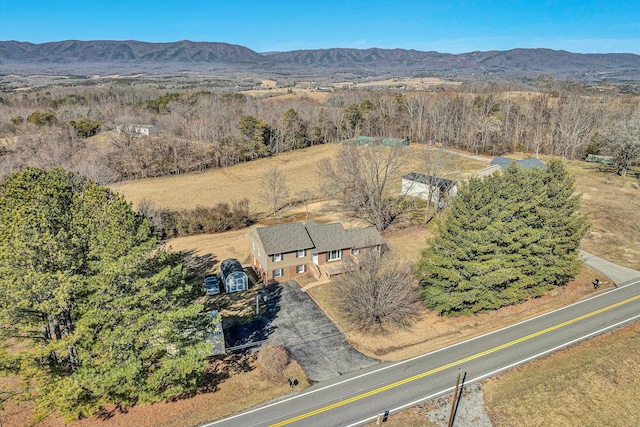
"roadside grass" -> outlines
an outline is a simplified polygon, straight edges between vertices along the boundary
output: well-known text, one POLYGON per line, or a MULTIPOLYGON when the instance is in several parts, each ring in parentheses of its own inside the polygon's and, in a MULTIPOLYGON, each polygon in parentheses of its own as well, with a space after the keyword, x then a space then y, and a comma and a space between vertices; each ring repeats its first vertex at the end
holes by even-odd
MULTIPOLYGON (((272 400, 292 392, 287 382, 286 378, 296 378, 299 382, 293 391, 303 390, 310 385, 302 369, 295 361, 291 362, 279 380, 271 380, 257 368, 254 354, 242 356, 229 356, 214 359, 209 365, 207 373, 210 387, 202 390, 194 396, 153 404, 137 405, 121 412, 112 407, 105 408, 101 417, 95 416, 70 423, 67 427, 93 427, 97 425, 105 427, 190 427, 202 424, 208 421, 225 417, 249 408, 272 400)), ((18 406, 10 400, 6 408, 0 412, 0 418, 3 427, 22 427, 31 425, 30 420, 33 403, 24 403, 18 406)), ((66 425, 59 416, 53 414, 36 426, 41 427, 62 427, 66 425)), ((15 382, 7 385, 16 386, 15 382)))
MULTIPOLYGON (((425 405, 419 405, 398 413, 393 413, 389 415, 388 420, 384 423, 384 427, 440 427, 440 425, 431 421, 428 417, 429 406, 425 405)), ((375 422, 370 423, 365 425, 365 427, 373 427, 379 425, 375 422)))
MULTIPOLYGON (((326 313, 340 325, 351 345, 367 356, 386 361, 396 361, 403 360, 441 348, 509 325, 516 321, 522 321, 564 306, 594 293, 592 282, 595 277, 602 276, 584 265, 579 275, 567 286, 555 289, 540 298, 535 298, 518 305, 505 307, 499 310, 468 316, 453 318, 444 317, 425 309, 410 328, 401 329, 388 325, 386 332, 375 335, 365 334, 358 330, 346 320, 345 314, 340 312, 336 306, 336 299, 341 297, 334 290, 331 283, 322 284, 308 289, 326 313)), ((612 286, 611 281, 607 278, 608 287, 612 286)), ((598 292, 601 292, 608 288, 601 288, 598 292)))
POLYGON ((606 334, 499 375, 484 382, 482 388, 485 399, 485 407, 495 427, 544 426, 640 426, 640 411, 637 406, 640 401, 640 376, 637 371, 640 360, 640 323, 606 334))
POLYGON ((633 269, 640 270, 640 168, 631 169, 624 178, 615 174, 611 166, 592 163, 574 161, 567 164, 568 170, 575 174, 577 191, 582 193, 582 212, 587 213, 592 224, 589 232, 582 243, 583 250, 633 269))

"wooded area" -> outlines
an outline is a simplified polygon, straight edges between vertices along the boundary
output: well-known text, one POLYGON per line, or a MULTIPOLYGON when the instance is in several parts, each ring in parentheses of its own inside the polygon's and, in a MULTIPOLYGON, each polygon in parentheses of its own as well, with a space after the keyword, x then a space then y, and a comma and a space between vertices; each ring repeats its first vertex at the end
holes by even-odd
POLYGON ((67 421, 90 416, 107 405, 125 408, 137 403, 154 402, 194 391, 204 374, 205 360, 212 347, 204 340, 213 320, 203 314, 203 306, 193 302, 201 293, 200 288, 186 284, 181 254, 168 252, 160 248, 149 221, 134 212, 124 198, 75 174, 61 169, 43 170, 28 168, 11 176, 0 185, 0 352, 0 376, 17 375, 23 382, 23 389, 14 391, 15 396, 36 402, 35 420, 42 419, 55 409, 67 421))
POLYGON ((516 151, 578 159, 589 153, 610 155, 623 160, 619 169, 622 174, 629 160, 619 154, 620 136, 630 139, 632 149, 622 144, 624 153, 632 152, 631 164, 638 161, 638 96, 620 94, 614 87, 599 89, 541 76, 534 86, 517 83, 501 86, 494 83, 467 83, 437 92, 417 92, 346 90, 331 93, 323 103, 303 93, 271 98, 258 98, 243 94, 183 89, 170 92, 157 87, 123 85, 116 82, 107 87, 58 87, 22 92, 3 93, 0 99, 0 135, 5 141, 0 146, 0 175, 5 176, 26 166, 48 168, 57 166, 80 172, 99 183, 196 171, 214 167, 222 167, 311 145, 334 142, 360 135, 379 137, 408 137, 412 143, 441 143, 471 152, 495 155, 516 151), (142 137, 133 130, 135 124, 157 125, 161 131, 156 136, 142 137), (614 132, 621 124, 631 131, 623 134, 614 132))

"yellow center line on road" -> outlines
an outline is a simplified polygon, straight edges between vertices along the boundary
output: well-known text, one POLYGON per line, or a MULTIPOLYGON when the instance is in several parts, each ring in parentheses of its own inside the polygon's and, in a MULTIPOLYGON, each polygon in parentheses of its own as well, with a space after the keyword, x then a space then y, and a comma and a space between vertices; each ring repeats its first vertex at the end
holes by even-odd
POLYGON ((633 297, 594 311, 577 317, 547 328, 531 334, 511 341, 484 351, 419 374, 361 394, 340 401, 272 425, 269 427, 278 427, 293 423, 336 408, 391 389, 400 386, 436 373, 462 364, 534 338, 580 321, 618 307, 636 300, 640 299, 640 295, 633 297))

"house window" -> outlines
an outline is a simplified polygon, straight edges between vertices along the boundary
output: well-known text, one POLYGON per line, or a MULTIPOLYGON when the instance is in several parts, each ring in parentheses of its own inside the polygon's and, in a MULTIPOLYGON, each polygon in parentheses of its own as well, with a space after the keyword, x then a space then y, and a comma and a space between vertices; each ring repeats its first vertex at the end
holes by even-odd
POLYGON ((297 253, 296 257, 298 258, 302 258, 304 257, 306 252, 305 249, 299 249, 298 251, 297 249, 297 253))
POLYGON ((283 275, 283 269, 274 269, 272 272, 272 277, 275 278, 282 277, 283 275))
POLYGON ((306 265, 302 264, 304 265, 300 265, 296 266, 296 273, 301 274, 306 272, 306 265))
POLYGON ((275 262, 282 261, 282 253, 277 253, 273 255, 273 261, 275 262))
POLYGON ((250 242, 252 243, 252 250, 255 251, 255 241, 250 242))
POLYGON ((327 252, 327 261, 330 261, 337 260, 341 259, 342 250, 340 249, 336 250, 334 250, 327 252))
POLYGON ((377 245, 373 247, 373 251, 379 251, 380 249, 380 245, 377 245))
POLYGON ((360 251, 360 250, 356 248, 352 248, 351 253, 354 255, 358 255, 360 251))
POLYGON ((258 247, 257 253, 258 257, 261 257, 260 247, 258 247))

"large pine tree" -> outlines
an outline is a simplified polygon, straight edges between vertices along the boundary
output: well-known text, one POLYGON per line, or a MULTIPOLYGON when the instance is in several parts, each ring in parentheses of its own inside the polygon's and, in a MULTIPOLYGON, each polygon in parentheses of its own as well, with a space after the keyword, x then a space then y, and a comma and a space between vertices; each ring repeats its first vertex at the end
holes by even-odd
POLYGON ((59 169, 49 171, 26 169, 5 180, 0 186, 0 367, 19 375, 25 380, 28 398, 33 398, 44 413, 56 408, 66 420, 93 414, 101 405, 114 404, 125 407, 140 402, 151 402, 194 390, 202 373, 209 347, 198 333, 207 330, 209 319, 201 314, 202 306, 193 302, 196 290, 187 285, 180 255, 160 250, 149 221, 135 213, 122 197, 75 174, 59 169))
POLYGON ((553 287, 568 283, 579 271, 578 246, 588 227, 587 219, 579 213, 580 195, 575 194, 574 181, 560 161, 552 160, 545 169, 525 170, 515 164, 502 173, 479 179, 471 179, 451 202, 450 208, 437 225, 437 233, 423 253, 417 268, 424 285, 423 296, 428 307, 442 314, 455 315, 476 313, 522 302, 532 296, 539 296, 553 287))

